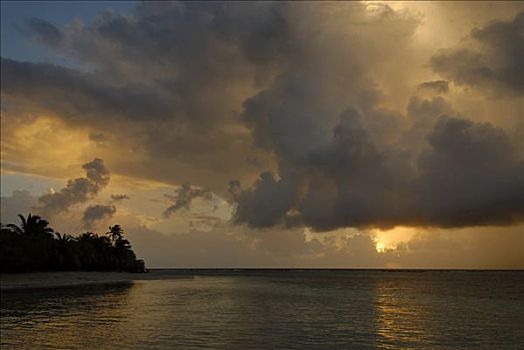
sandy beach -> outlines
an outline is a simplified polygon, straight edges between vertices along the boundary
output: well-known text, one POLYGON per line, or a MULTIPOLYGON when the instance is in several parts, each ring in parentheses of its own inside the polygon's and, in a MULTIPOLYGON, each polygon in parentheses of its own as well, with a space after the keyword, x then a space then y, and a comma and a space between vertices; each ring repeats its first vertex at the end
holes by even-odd
POLYGON ((0 274, 0 290, 4 291, 11 290, 45 288, 52 288, 77 286, 99 284, 104 284, 123 283, 130 282, 145 276, 140 276, 141 274, 122 272, 90 272, 73 271, 69 272, 45 272, 27 273, 5 274, 0 274))

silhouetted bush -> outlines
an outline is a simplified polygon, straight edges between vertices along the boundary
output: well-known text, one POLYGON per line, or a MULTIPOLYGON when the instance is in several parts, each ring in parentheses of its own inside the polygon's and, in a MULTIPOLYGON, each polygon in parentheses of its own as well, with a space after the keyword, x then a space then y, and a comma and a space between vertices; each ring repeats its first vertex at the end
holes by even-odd
POLYGON ((118 225, 111 226, 106 234, 100 236, 91 232, 84 233, 76 237, 56 232, 48 226, 49 222, 39 217, 29 214, 26 218, 20 214, 21 226, 11 224, 0 227, 0 272, 65 271, 114 271, 145 272, 145 265, 143 260, 137 260, 128 240, 124 238, 123 229, 118 225))

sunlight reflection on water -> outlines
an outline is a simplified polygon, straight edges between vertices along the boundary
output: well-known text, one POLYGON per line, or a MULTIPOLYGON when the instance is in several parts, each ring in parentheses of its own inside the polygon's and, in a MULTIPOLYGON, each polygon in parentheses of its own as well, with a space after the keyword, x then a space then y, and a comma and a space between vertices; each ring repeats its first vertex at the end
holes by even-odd
POLYGON ((524 272, 430 272, 330 271, 272 271, 231 274, 215 272, 193 278, 171 279, 168 271, 157 280, 136 281, 132 284, 3 293, 1 301, 1 349, 186 349, 190 348, 229 349, 316 348, 399 349, 449 349, 453 348, 476 349, 518 349, 524 343, 523 320, 524 272))

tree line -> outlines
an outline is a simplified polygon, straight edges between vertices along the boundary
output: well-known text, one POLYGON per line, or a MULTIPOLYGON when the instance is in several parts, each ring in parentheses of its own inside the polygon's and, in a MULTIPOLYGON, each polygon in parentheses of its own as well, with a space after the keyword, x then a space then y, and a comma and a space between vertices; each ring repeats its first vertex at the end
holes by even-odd
POLYGON ((103 235, 90 232, 83 233, 75 237, 70 235, 57 233, 49 226, 49 222, 38 216, 29 214, 27 218, 20 214, 21 225, 10 224, 6 225, 0 225, 0 272, 67 271, 115 271, 142 272, 146 271, 144 261, 137 259, 128 240, 124 238, 124 232, 120 225, 109 226, 109 231, 103 235))

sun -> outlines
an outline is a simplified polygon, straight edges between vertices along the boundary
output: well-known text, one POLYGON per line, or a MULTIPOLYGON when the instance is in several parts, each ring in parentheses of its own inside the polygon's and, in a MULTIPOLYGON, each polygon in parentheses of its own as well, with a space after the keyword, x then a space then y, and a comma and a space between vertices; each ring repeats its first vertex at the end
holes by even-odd
POLYGON ((384 253, 386 249, 386 246, 381 242, 376 239, 375 240, 375 248, 378 253, 384 253))
POLYGON ((384 253, 391 250, 395 250, 399 244, 410 241, 420 230, 415 228, 399 226, 389 230, 382 230, 376 229, 372 231, 373 240, 375 244, 375 248, 378 253, 384 253))

